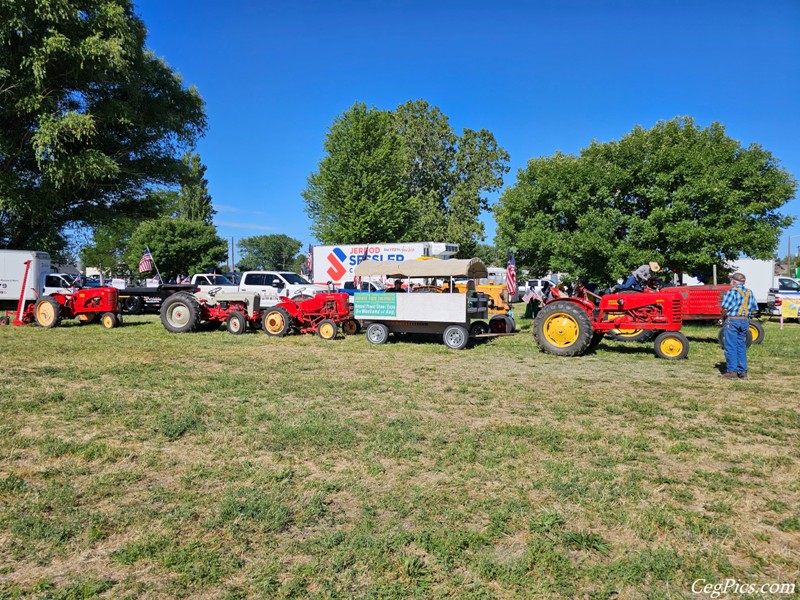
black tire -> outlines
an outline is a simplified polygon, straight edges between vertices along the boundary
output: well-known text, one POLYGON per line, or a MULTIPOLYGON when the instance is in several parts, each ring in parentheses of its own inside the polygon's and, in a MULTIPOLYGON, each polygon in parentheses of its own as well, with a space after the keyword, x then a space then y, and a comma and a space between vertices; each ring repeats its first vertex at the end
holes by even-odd
POLYGON ((481 320, 476 320, 478 321, 473 321, 470 325, 470 336, 473 337, 484 334, 489 333, 489 326, 486 322, 481 320))
POLYGON ((92 324, 97 320, 98 314, 96 313, 82 313, 76 316, 80 325, 92 324))
POLYGON ((612 329, 607 334, 610 339, 622 342, 648 342, 653 338, 656 332, 654 330, 634 329, 627 330, 625 329, 612 329))
POLYGON ((590 317, 582 308, 573 302, 567 300, 551 302, 544 307, 539 313, 533 323, 533 334, 540 348, 546 352, 561 356, 575 356, 585 353, 591 344, 594 332, 590 317))
POLYGON ((345 335, 354 335, 360 332, 361 328, 361 325, 359 321, 355 319, 348 319, 342 323, 341 329, 345 335))
POLYGON ((104 312, 101 317, 101 323, 105 329, 112 329, 118 325, 117 315, 112 312, 104 312))
POLYGON ((325 340, 332 340, 337 337, 339 328, 337 324, 333 321, 329 319, 324 319, 318 324, 317 331, 317 335, 321 338, 325 340))
MULTIPOLYGON (((723 350, 725 349, 724 334, 724 327, 721 327, 718 333, 718 342, 720 346, 723 350)), ((746 347, 749 349, 753 342, 752 333, 752 329, 749 329, 746 335, 746 347)))
POLYGON ((749 322, 749 326, 750 332, 752 339, 752 344, 761 344, 764 338, 765 332, 763 325, 759 322, 751 319, 749 322))
POLYGON ((10 324, 10 318, 7 316, 3 316, 1 317, 0 318, 0 326, 5 326, 10 324))
POLYGON ((291 325, 291 319, 289 314, 283 307, 273 307, 265 310, 262 320, 262 329, 267 335, 277 337, 284 337, 287 333, 291 325))
POLYGON ((376 345, 385 343, 388 339, 389 335, 389 331, 387 326, 381 323, 371 323, 366 330, 366 336, 369 342, 376 345))
POLYGON ((489 330, 493 333, 512 333, 516 326, 513 318, 507 315, 494 315, 489 322, 489 330))
POLYGON ((238 311, 236 312, 232 312, 227 318, 225 324, 228 332, 234 335, 242 335, 247 329, 247 321, 244 315, 238 311))
POLYGON ((43 296, 38 299, 34 307, 34 319, 39 326, 45 328, 53 328, 58 326, 61 320, 61 306, 56 299, 50 296, 43 296))
POLYGON ((605 332, 597 332, 592 335, 593 336, 587 349, 587 352, 591 351, 597 348, 597 347, 601 342, 605 336, 605 332))
POLYGON ((443 334, 443 341, 448 348, 459 350, 465 348, 470 340, 470 336, 466 327, 459 325, 450 325, 445 330, 443 334))
POLYGON ((138 296, 127 296, 124 301, 122 307, 125 311, 131 314, 139 314, 143 312, 144 306, 144 301, 142 297, 138 296))
POLYGON ((200 307, 195 297, 189 294, 179 292, 168 297, 162 302, 160 313, 161 322, 166 329, 173 333, 184 333, 197 331, 200 324, 200 307))
POLYGON ((217 331, 224 322, 214 320, 206 321, 201 320, 197 328, 197 332, 208 332, 217 331))
POLYGON ((685 358, 688 354, 689 350, 689 343, 687 338, 681 332, 662 332, 655 338, 654 347, 656 354, 661 358, 669 360, 677 360, 685 358))

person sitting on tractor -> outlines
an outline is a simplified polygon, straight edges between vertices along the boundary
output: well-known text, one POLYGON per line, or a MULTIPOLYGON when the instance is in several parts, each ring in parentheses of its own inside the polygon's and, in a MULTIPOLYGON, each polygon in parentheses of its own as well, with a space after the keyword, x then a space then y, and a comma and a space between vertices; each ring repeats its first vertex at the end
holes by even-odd
POLYGON ((632 272, 627 279, 622 285, 616 286, 615 291, 626 289, 630 289, 638 291, 642 291, 654 274, 662 271, 660 266, 657 262, 651 261, 650 262, 641 266, 632 272))
POLYGON ((400 293, 405 291, 402 288, 402 280, 400 279, 395 279, 393 287, 385 290, 386 293, 400 293))

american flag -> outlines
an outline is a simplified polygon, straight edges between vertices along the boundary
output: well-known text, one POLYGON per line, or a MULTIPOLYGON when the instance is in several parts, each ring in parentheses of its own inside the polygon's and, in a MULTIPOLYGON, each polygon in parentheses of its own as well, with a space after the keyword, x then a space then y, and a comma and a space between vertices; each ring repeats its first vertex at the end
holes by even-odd
POLYGON ((514 255, 509 252, 507 254, 507 270, 506 277, 508 294, 510 299, 516 298, 517 288, 515 260, 514 255))
POLYGON ((153 266, 153 261, 152 256, 149 250, 150 249, 146 249, 139 263, 138 269, 140 273, 145 272, 152 270, 153 266))

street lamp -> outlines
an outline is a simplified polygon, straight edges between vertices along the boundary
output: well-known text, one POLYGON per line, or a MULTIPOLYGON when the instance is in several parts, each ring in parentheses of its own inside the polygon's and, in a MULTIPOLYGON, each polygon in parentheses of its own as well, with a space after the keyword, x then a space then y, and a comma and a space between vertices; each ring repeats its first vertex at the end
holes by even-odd
POLYGON ((787 275, 791 277, 791 263, 792 265, 791 256, 792 258, 791 251, 791 242, 792 238, 800 238, 800 234, 795 234, 793 235, 789 235, 787 241, 787 247, 788 251, 787 256, 787 275))

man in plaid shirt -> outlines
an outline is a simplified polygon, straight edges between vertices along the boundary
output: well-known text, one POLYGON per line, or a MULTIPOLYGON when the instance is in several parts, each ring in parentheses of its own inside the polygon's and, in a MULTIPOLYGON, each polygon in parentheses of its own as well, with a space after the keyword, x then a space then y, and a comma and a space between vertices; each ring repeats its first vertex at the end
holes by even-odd
POLYGON ((724 334, 725 354, 727 366, 726 372, 720 376, 726 379, 747 379, 747 351, 746 338, 749 327, 749 319, 752 314, 758 311, 758 306, 752 291, 744 286, 746 279, 743 274, 738 272, 730 275, 730 282, 733 287, 725 294, 721 304, 721 310, 724 321, 724 334))

